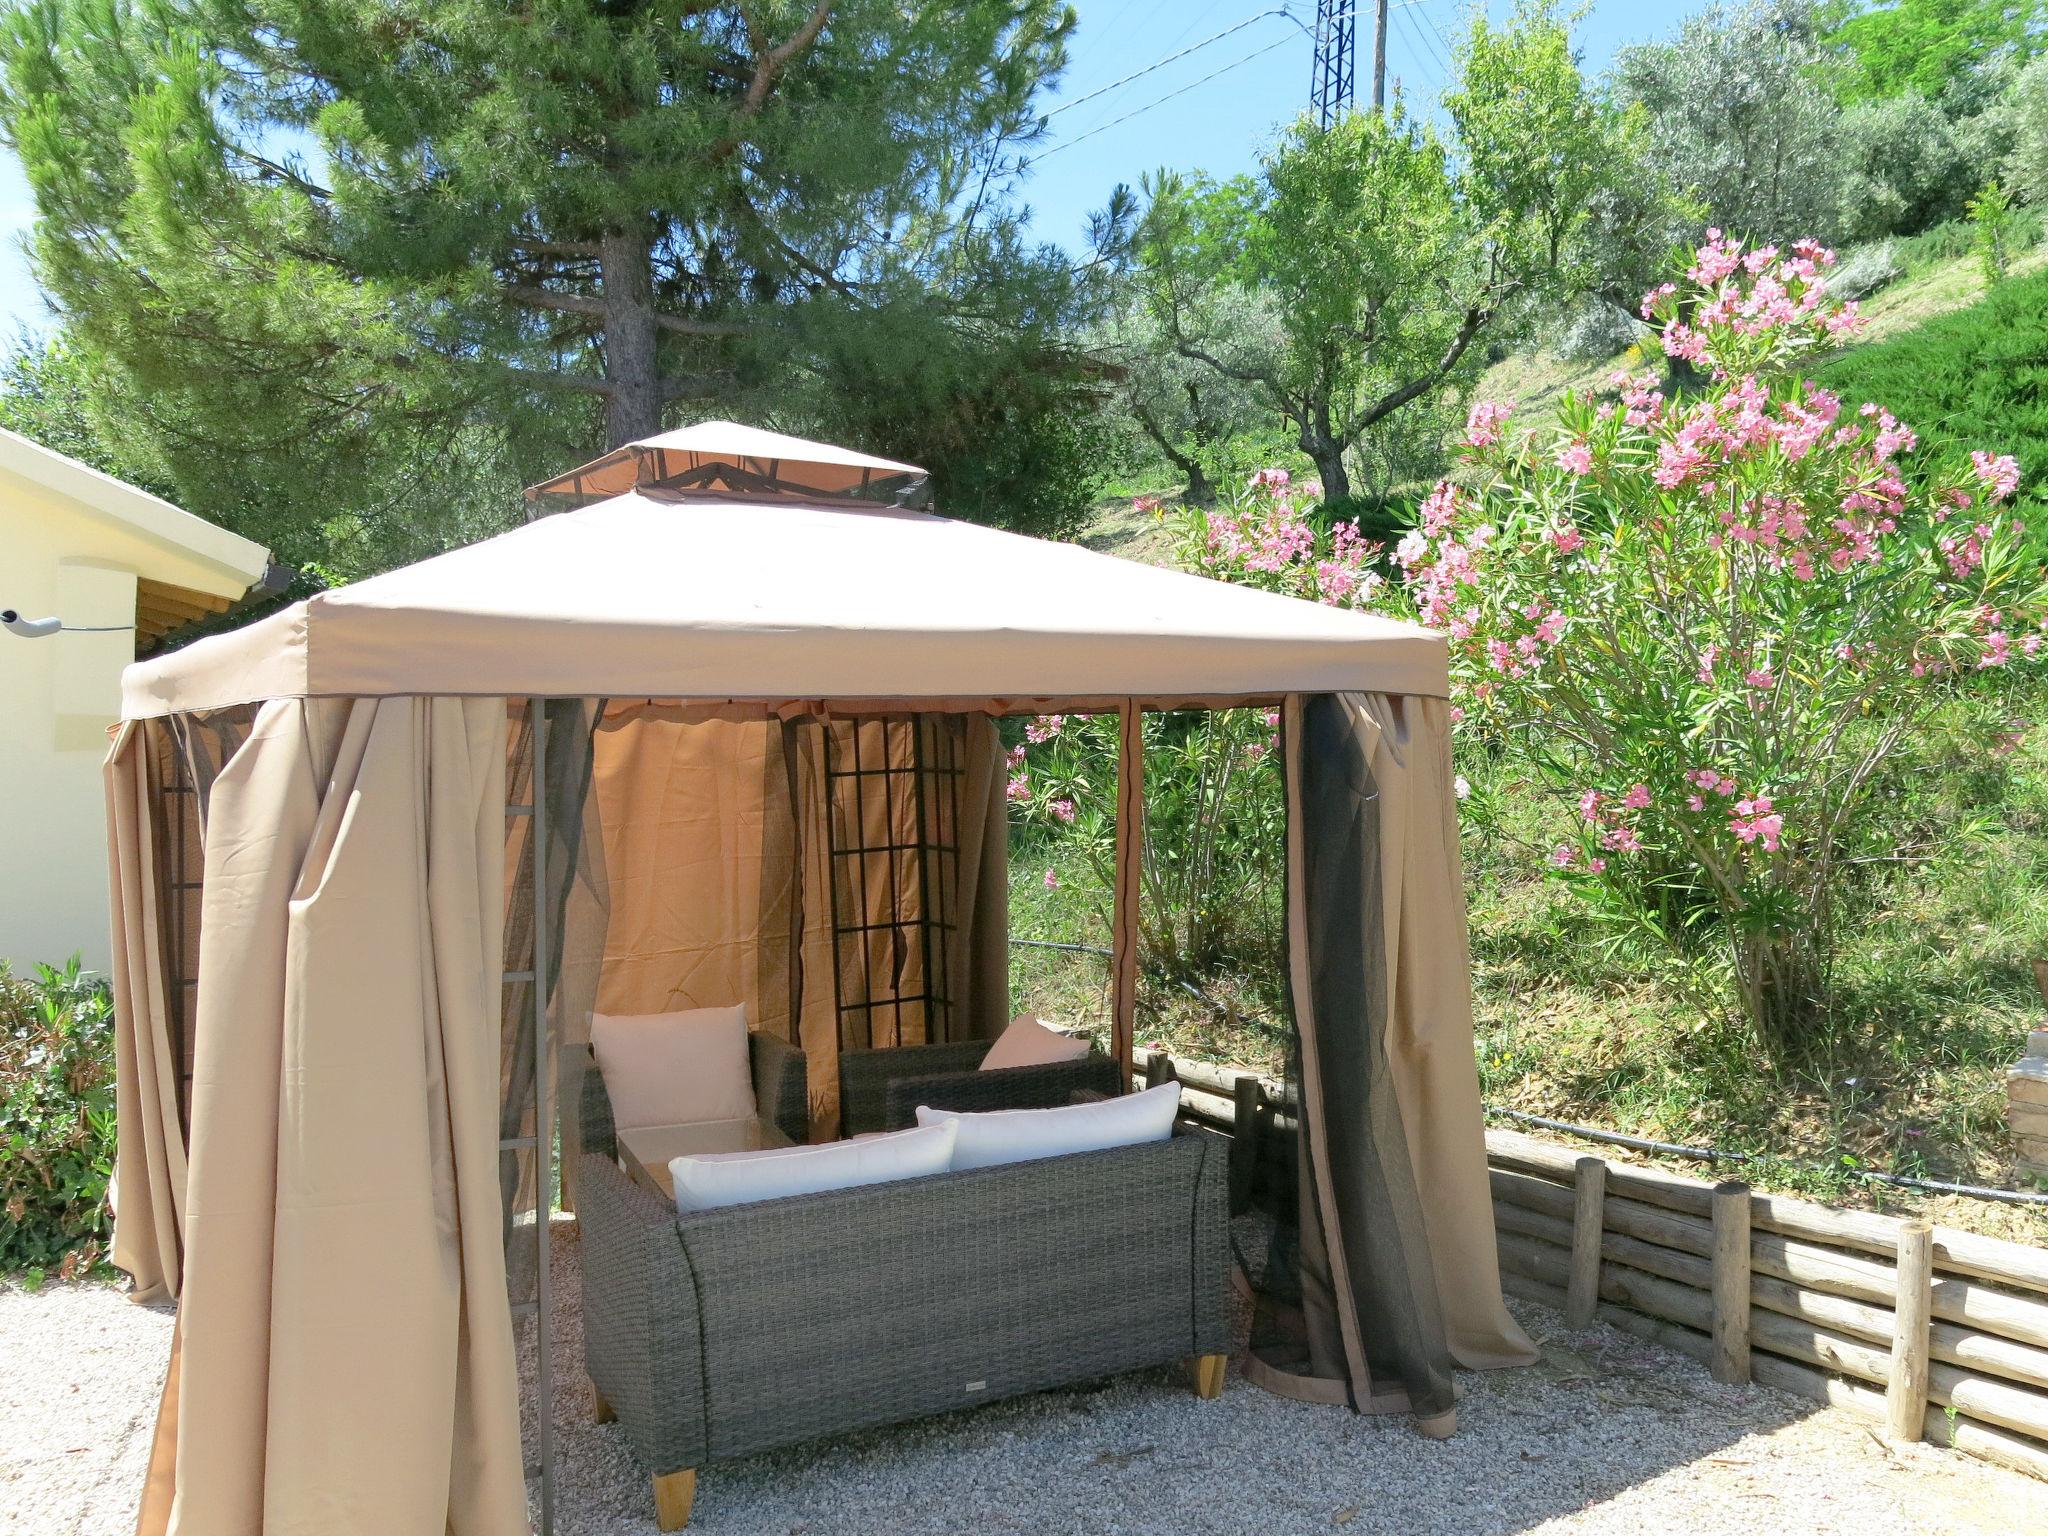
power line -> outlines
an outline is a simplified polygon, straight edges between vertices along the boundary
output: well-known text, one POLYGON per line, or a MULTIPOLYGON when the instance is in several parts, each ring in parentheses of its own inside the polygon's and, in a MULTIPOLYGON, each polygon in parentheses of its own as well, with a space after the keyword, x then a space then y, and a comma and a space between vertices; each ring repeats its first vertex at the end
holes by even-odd
POLYGON ((1443 72, 1448 66, 1442 62, 1432 44, 1425 54, 1423 36, 1401 11, 1394 11, 1393 16, 1395 24, 1409 42, 1409 49, 1415 60, 1419 74, 1426 70, 1437 77, 1436 84, 1441 85, 1449 76, 1443 72))
POLYGON ((1394 12, 1394 19, 1404 33, 1417 45, 1418 59, 1424 49, 1441 72, 1447 82, 1453 73, 1450 61, 1427 30, 1406 14, 1408 7, 1404 6, 1394 12))
POLYGON ((1202 24, 1221 4, 1223 0, 1210 0, 1191 16, 1182 28, 1168 43, 1169 47, 1175 46, 1202 24))
POLYGON ((1404 0, 1403 9, 1413 6, 1419 8, 1420 14, 1443 44, 1446 50, 1454 50, 1454 45, 1450 35, 1424 0, 1404 0))
POLYGON ((1224 30, 1166 56, 1146 66, 1074 99, 1062 103, 1043 114, 1045 120, 1113 91, 1265 19, 1275 16, 1292 16, 1285 6, 1270 9, 1247 18, 1224 30))
POLYGON ((1162 104, 1212 81, 1293 40, 1292 36, 1285 36, 1202 77, 1089 130, 1022 161, 1018 168, 1023 169, 1132 119, 1162 104))

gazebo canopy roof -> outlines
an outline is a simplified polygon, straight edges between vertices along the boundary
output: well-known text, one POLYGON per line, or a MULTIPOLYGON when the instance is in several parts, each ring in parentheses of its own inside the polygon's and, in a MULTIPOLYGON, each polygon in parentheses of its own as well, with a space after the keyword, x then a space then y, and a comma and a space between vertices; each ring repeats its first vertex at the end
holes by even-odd
POLYGON ((1220 699, 1348 690, 1443 696, 1447 691, 1447 648, 1437 632, 910 510, 650 492, 630 492, 311 599, 251 625, 127 669, 123 712, 128 719, 225 707, 281 697, 430 695, 655 697, 709 700, 908 699, 983 701, 1107 698, 1220 699))

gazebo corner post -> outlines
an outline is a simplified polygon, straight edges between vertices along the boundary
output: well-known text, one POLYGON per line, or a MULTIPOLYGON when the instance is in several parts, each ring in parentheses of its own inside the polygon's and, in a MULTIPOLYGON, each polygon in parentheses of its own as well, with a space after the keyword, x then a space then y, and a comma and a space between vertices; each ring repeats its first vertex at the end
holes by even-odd
POLYGON ((1144 840, 1144 810, 1142 712, 1137 700, 1126 698, 1119 705, 1119 738, 1112 925, 1112 1052, 1126 1093, 1131 1090, 1140 924, 1139 908, 1144 840))
POLYGON ((533 953, 533 1054, 535 1081, 534 1147, 536 1175, 535 1243, 536 1247, 535 1378, 537 1447, 540 1471, 539 1536, 552 1536, 555 1465, 552 1428, 553 1380, 551 1347, 550 1222, 554 1180, 553 1087, 549 1009, 552 988, 546 843, 551 834, 546 773, 546 699, 535 695, 528 700, 531 752, 529 837, 532 849, 533 953))

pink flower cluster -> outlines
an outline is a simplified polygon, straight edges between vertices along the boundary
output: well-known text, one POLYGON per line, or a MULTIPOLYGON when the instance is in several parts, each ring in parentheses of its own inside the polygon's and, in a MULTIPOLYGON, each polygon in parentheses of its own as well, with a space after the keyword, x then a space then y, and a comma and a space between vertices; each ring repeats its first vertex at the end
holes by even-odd
POLYGON ((1643 318, 1664 320, 1662 340, 1666 354, 1712 370, 1717 378, 1728 375, 1732 341, 1764 341, 1776 348, 1803 351, 1851 335, 1863 325, 1855 304, 1831 302, 1822 272, 1836 263, 1835 253, 1812 240, 1797 241, 1788 257, 1775 245, 1745 251, 1742 242, 1711 228, 1687 275, 1700 292, 1689 314, 1683 313, 1676 285, 1667 283, 1644 295, 1643 318))
POLYGON ((1468 413, 1464 443, 1473 449, 1484 449, 1502 441, 1504 425, 1514 409, 1512 402, 1484 399, 1473 404, 1468 413))
POLYGON ((1593 468, 1592 452, 1587 442, 1582 438, 1574 438, 1559 447, 1552 459, 1557 467, 1576 477, 1581 477, 1590 474, 1593 468))
POLYGON ((1991 499, 1997 501, 2009 499, 2017 489, 2020 477, 2020 469, 2014 456, 2009 454, 1996 456, 1981 450, 1972 452, 1971 457, 1973 468, 1978 478, 1987 488, 1991 499))
MULTIPOLYGON (((1596 847, 1607 852, 1632 853, 1643 851, 1643 844, 1635 821, 1636 813, 1651 808, 1653 801, 1647 786, 1639 782, 1634 784, 1619 797, 1610 799, 1592 788, 1583 792, 1578 799, 1578 811, 1596 847)), ((1559 859, 1556 854, 1569 851, 1566 844, 1553 851, 1552 863, 1561 868, 1571 867, 1572 859, 1559 859)), ((1596 873, 1605 868, 1605 860, 1595 853, 1587 861, 1587 867, 1596 873)))
POLYGON ((1369 596, 1385 579, 1372 567, 1383 546, 1365 539, 1354 520, 1336 523, 1332 530, 1330 554, 1317 562, 1315 567, 1320 600, 1329 605, 1344 606, 1369 596))
POLYGON ((1237 506, 1208 515, 1195 556, 1199 569, 1228 581, 1254 577, 1254 584, 1339 607, 1367 607, 1386 578, 1376 568, 1383 546, 1365 538, 1354 520, 1337 523, 1325 542, 1306 512, 1321 497, 1321 485, 1311 481, 1295 487, 1287 470, 1272 466, 1252 474, 1237 506))
POLYGON ((1767 851, 1778 851, 1784 823, 1783 815, 1772 810, 1772 800, 1765 795, 1737 801, 1728 828, 1743 844, 1758 843, 1767 851))
POLYGON ((1703 794, 1713 794, 1725 797, 1734 797, 1740 788, 1732 777, 1725 777, 1712 768, 1691 770, 1684 776, 1687 782, 1693 785, 1697 792, 1688 797, 1687 809, 1696 813, 1702 811, 1705 805, 1703 794))
POLYGON ((1743 844, 1759 844, 1767 851, 1778 851, 1784 828, 1784 816, 1773 809, 1772 799, 1765 794, 1739 798, 1741 791, 1736 780, 1712 768, 1690 770, 1684 777, 1696 791, 1687 797, 1686 808, 1696 814, 1707 810, 1706 794, 1735 802, 1728 814, 1727 829, 1743 844))

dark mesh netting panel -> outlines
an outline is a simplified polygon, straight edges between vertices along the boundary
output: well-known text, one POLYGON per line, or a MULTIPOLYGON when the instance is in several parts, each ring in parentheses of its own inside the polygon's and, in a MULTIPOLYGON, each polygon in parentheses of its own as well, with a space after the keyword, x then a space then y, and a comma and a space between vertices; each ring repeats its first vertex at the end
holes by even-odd
MULTIPOLYGON (((602 704, 574 698, 549 700, 545 706, 545 773, 535 795, 530 717, 523 700, 514 702, 508 722, 507 806, 522 808, 507 818, 506 874, 501 1074, 501 1139, 513 1143, 500 1153, 502 1220, 507 1247, 508 1287, 514 1303, 534 1298, 533 1243, 515 1240, 515 1218, 533 1210, 537 1194, 532 1139, 535 1135, 534 975, 535 969, 534 804, 541 804, 546 834, 548 973, 551 980, 550 1040, 560 1046, 563 1019, 588 1013, 605 935, 606 891, 591 785, 591 738, 602 704)), ((558 1091, 553 1097, 558 1109, 565 1101, 558 1091)))
POLYGON ((1281 1389, 1366 1410, 1405 1406, 1422 1418, 1450 1411, 1455 1403, 1451 1366, 1408 1148, 1384 1050, 1387 1004, 1378 849, 1378 802, 1365 752, 1335 697, 1306 698, 1298 717, 1300 741, 1288 743, 1289 807, 1297 856, 1289 870, 1290 968, 1295 997, 1283 1100, 1262 1106, 1233 1156, 1233 1233, 1237 1259, 1255 1296, 1250 1348, 1255 1362, 1281 1389), (1304 1128, 1319 1135, 1321 1156, 1304 1128), (1303 1041, 1303 1018, 1314 1034, 1303 1041))

